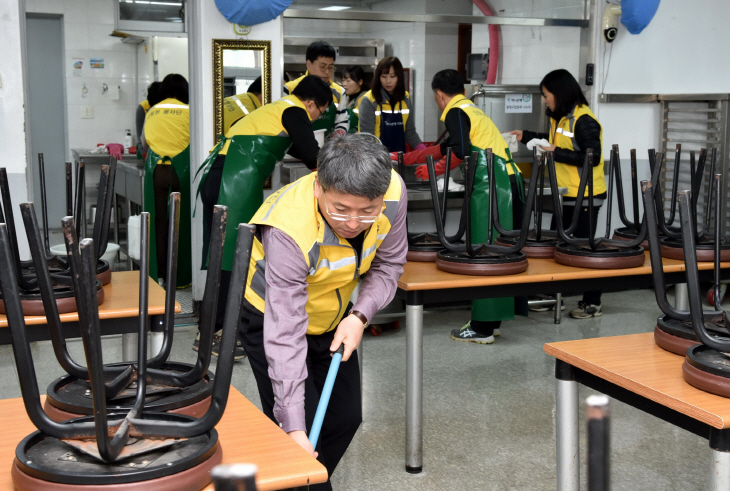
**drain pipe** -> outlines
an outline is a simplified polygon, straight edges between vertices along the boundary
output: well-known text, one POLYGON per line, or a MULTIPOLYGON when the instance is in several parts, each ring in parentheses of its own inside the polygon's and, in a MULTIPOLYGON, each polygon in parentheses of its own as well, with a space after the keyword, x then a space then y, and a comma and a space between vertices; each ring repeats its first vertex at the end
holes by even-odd
MULTIPOLYGON (((498 25, 489 25, 488 28, 489 32, 490 52, 486 82, 486 84, 495 84, 499 59, 499 35, 500 29, 498 25)), ((473 4, 477 6, 482 13, 486 16, 495 16, 494 12, 485 0, 472 0, 473 4)))

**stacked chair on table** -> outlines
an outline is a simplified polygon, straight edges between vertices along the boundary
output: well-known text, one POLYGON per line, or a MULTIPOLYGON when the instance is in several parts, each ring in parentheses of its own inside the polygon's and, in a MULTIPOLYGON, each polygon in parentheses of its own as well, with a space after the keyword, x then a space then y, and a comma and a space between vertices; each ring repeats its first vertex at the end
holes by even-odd
MULTIPOLYGON (((437 232, 407 232, 408 246, 407 260, 418 262, 435 262, 439 251, 443 249, 437 232)), ((442 193, 440 213, 436 220, 445 223, 446 217, 451 160, 452 158, 452 151, 450 147, 447 147, 445 159, 446 163, 444 178, 444 188, 442 193)), ((403 153, 398 151, 397 158, 397 169, 402 178, 405 178, 405 167, 403 161, 403 153)), ((455 239, 451 238, 452 241, 459 242, 455 239)))
MULTIPOLYGON (((716 192, 711 182, 707 186, 707 191, 705 195, 705 214, 704 225, 700 226, 699 215, 699 198, 701 194, 707 153, 706 149, 701 149, 697 165, 695 165, 695 152, 690 152, 690 177, 691 199, 689 206, 689 210, 698 228, 694 233, 695 248, 698 261, 712 262, 717 249, 723 261, 730 261, 730 240, 724 236, 719 236, 720 247, 716 249, 712 228, 710 206, 716 192)), ((675 154, 675 162, 673 172, 673 188, 671 193, 669 219, 662 218, 658 220, 659 231, 663 236, 661 240, 661 253, 663 257, 680 260, 684 259, 683 248, 683 238, 681 230, 673 225, 676 215, 676 204, 678 200, 678 192, 681 155, 681 146, 678 145, 675 154)), ((710 161, 710 182, 715 173, 717 154, 717 149, 712 149, 710 161)), ((654 195, 658 210, 662 210, 662 192, 659 185, 654 195)), ((650 162, 652 157, 650 152, 650 162)))
MULTIPOLYGON (((440 201, 435 180, 430 180, 431 192, 438 236, 444 249, 437 253, 436 266, 441 270, 452 273, 470 275, 494 275, 517 274, 525 271, 528 266, 527 256, 519 250, 526 244, 529 228, 530 214, 525 212, 520 228, 519 236, 513 246, 504 246, 491 244, 496 236, 496 226, 500 224, 501 214, 507 210, 500 210, 495 174, 494 157, 490 148, 485 151, 486 160, 485 165, 478 164, 479 155, 476 151, 464 159, 466 174, 464 201, 457 234, 451 237, 447 237, 444 230, 445 226, 442 213, 443 205, 440 201), (485 243, 473 243, 473 227, 478 220, 472 220, 472 199, 477 179, 479 183, 481 197, 487 196, 488 202, 486 233, 481 232, 487 239, 485 243), (456 243, 464 236, 465 244, 456 243)), ((534 202, 537 184, 537 179, 533 179, 530 183, 525 203, 526 208, 530 209, 534 202)), ((542 162, 536 158, 533 164, 533 176, 542 171, 542 162)), ((435 175, 435 168, 432 156, 427 156, 429 175, 435 175)), ((445 173, 444 179, 449 179, 445 173)))
MULTIPOLYGON (((532 179, 539 180, 536 197, 533 204, 528 213, 533 217, 534 228, 529 229, 527 236, 526 242, 520 250, 529 258, 553 258, 555 250, 555 246, 560 242, 556 231, 545 229, 542 228, 543 218, 543 203, 545 184, 545 175, 543 161, 543 156, 539 154, 535 147, 533 157, 533 161, 538 161, 541 169, 544 170, 538 175, 532 174, 532 179)), ((495 244, 509 247, 515 245, 519 240, 520 234, 520 230, 505 230, 497 221, 495 225, 500 235, 495 239, 495 244)))
MULTIPOLYGON (((589 217, 593 217, 593 153, 589 149, 586 154, 586 160, 582 168, 580 182, 571 223, 567 229, 563 228, 562 211, 559 200, 554 158, 552 152, 547 152, 548 171, 556 216, 555 220, 559 236, 562 242, 556 246, 554 258, 557 263, 577 267, 597 269, 620 269, 638 267, 642 266, 645 261, 644 249, 640 245, 644 240, 646 233, 646 225, 642 225, 639 235, 631 241, 609 239, 613 174, 610 163, 608 172, 609 178, 607 196, 609 200, 607 208, 607 233, 602 237, 577 238, 571 235, 577 228, 580 209, 583 205, 584 195, 587 187, 587 205, 589 217)), ((615 145, 614 152, 618 151, 615 145)), ((611 162, 615 161, 612 156, 611 162)), ((590 229, 594 228, 592 223, 590 229)))
MULTIPOLYGON (((664 315, 658 318, 654 331, 655 343, 662 348, 677 355, 685 356, 688 349, 700 342, 695 332, 690 312, 676 309, 669 302, 666 295, 667 287, 664 277, 660 248, 659 221, 658 214, 664 210, 655 206, 655 194, 660 189, 653 183, 642 182, 644 206, 647 211, 646 217, 647 221, 648 237, 654 287, 657 303, 664 315)), ((730 339, 730 333, 725 317, 721 311, 705 311, 702 313, 707 331, 720 338, 730 339)))
MULTIPOLYGON (((212 353, 212 346, 222 255, 222 246, 226 223, 226 207, 218 206, 214 210, 211 240, 210 268, 206 280, 205 290, 200 312, 200 330, 201 340, 196 362, 192 365, 168 360, 173 340, 174 327, 175 289, 167 288, 165 300, 165 313, 162 320, 163 339, 161 350, 146 363, 148 367, 145 406, 149 410, 170 412, 195 416, 205 413, 210 404, 213 374, 208 371, 212 353)), ((57 313, 49 303, 47 316, 55 354, 60 364, 68 374, 53 381, 48 388, 45 409, 49 416, 56 421, 61 421, 93 413, 93 405, 89 395, 88 373, 85 368, 74 362, 68 353, 57 313)), ((133 364, 128 362, 104 366, 107 402, 117 410, 129 410, 135 399, 135 385, 138 377, 133 364)), ((175 285, 177 270, 177 247, 179 236, 180 193, 172 193, 170 197, 170 215, 167 274, 166 281, 171 285, 175 285)), ((78 255, 78 246, 74 239, 76 235, 73 220, 69 216, 62 221, 67 249, 70 259, 78 255)), ((24 216, 34 258, 40 256, 37 229, 34 225, 32 212, 28 211, 24 216)), ((144 229, 149 230, 149 215, 145 213, 141 216, 144 229)), ((48 290, 47 280, 43 278, 41 291, 48 290)), ((146 230, 141 237, 144 241, 148 239, 146 230)))
MULTIPOLYGON (((9 244, 24 315, 45 315, 46 308, 40 294, 38 277, 41 273, 41 268, 49 274, 57 311, 61 313, 76 312, 77 307, 72 286, 71 274, 68 259, 51 254, 49 241, 47 205, 43 154, 39 154, 39 168, 44 238, 43 242, 39 243, 41 262, 37 264, 33 261, 21 261, 15 227, 13 207, 7 175, 5 168, 0 168, 0 194, 2 198, 2 208, 0 212, 0 221, 6 223, 9 236, 9 244)), ((109 262, 100 258, 107 251, 109 226, 116 168, 116 159, 110 158, 109 165, 102 166, 98 188, 97 217, 94 223, 93 238, 99 246, 96 252, 96 292, 98 305, 104 302, 104 291, 102 286, 111 282, 112 274, 109 262)), ((84 166, 82 161, 77 167, 76 191, 75 204, 72 195, 72 169, 70 163, 66 163, 66 210, 69 215, 73 214, 77 224, 83 215, 84 166)), ((5 313, 4 303, 0 300, 0 313, 5 313)), ((33 205, 22 204, 21 209, 33 205)))
MULTIPOLYGON (((154 403, 148 406, 149 392, 157 384, 172 385, 207 369, 207 361, 199 356, 197 365, 186 373, 164 368, 164 360, 169 352, 170 336, 163 344, 164 355, 147 359, 149 264, 149 216, 144 214, 142 222, 139 298, 138 361, 124 366, 104 366, 96 291, 97 257, 93 238, 76 241, 70 216, 64 221, 73 285, 79 310, 79 321, 87 367, 81 367, 70 359, 61 338, 54 339, 54 349, 62 348, 62 366, 84 380, 93 415, 57 422, 42 409, 29 342, 26 338, 16 271, 11 262, 10 236, 6 224, 0 224, 0 286, 5 302, 21 390, 29 417, 38 430, 19 442, 11 472, 15 488, 27 490, 68 489, 101 489, 105 490, 148 489, 200 490, 210 483, 210 470, 222 460, 222 451, 214 426, 220 421, 226 405, 231 379, 238 321, 240 317, 255 226, 239 225, 238 238, 215 381, 211 383, 210 404, 198 419, 180 414, 160 412, 154 403), (131 392, 123 405, 113 400, 120 388, 131 392)), ((210 317, 214 316, 227 209, 219 206, 211 250, 212 266, 208 271, 209 276, 204 303, 210 317)), ((29 236, 36 266, 43 266, 44 258, 32 206, 23 208, 27 228, 36 231, 29 236)), ((48 274, 39 276, 41 295, 46 306, 54 304, 48 274)), ((200 352, 209 353, 212 341, 212 320, 201 337, 200 352)), ((52 336, 57 326, 57 316, 53 313, 49 315, 52 336)), ((171 335, 172 327, 168 325, 165 333, 171 335)), ((166 309, 171 310, 169 296, 166 309)))

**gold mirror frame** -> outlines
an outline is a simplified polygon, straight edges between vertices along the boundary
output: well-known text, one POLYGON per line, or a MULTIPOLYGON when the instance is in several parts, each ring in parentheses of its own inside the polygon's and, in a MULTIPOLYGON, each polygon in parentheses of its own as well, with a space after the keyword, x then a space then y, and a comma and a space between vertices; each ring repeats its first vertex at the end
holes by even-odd
POLYGON ((214 142, 218 142, 218 136, 222 134, 223 124, 224 76, 223 71, 223 50, 249 50, 262 51, 262 105, 271 102, 271 41, 253 41, 247 40, 213 39, 213 79, 214 101, 214 142))

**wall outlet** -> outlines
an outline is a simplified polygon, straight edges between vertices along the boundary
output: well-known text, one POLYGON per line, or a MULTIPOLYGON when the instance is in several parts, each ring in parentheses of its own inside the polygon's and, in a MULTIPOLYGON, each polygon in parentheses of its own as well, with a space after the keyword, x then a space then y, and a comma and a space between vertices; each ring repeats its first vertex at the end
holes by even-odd
POLYGON ((80 113, 80 117, 83 119, 93 119, 94 117, 94 106, 92 105, 82 105, 81 108, 80 113))

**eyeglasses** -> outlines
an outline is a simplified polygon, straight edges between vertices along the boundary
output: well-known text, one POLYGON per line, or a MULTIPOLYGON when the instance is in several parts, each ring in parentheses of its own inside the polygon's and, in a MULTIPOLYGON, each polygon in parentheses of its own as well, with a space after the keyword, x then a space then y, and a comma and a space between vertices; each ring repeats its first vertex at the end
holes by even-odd
POLYGON ((326 211, 330 218, 337 221, 347 221, 351 219, 354 219, 361 223, 373 223, 377 220, 382 216, 382 212, 376 216, 358 216, 338 214, 329 212, 328 205, 326 200, 326 196, 323 189, 324 200, 325 206, 326 211))
POLYGON ((323 72, 334 73, 336 69, 336 67, 334 64, 330 65, 324 64, 319 64, 318 66, 319 70, 323 72))
POLYGON ((315 105, 315 106, 319 113, 319 116, 315 119, 317 120, 321 119, 326 111, 327 109, 327 107, 326 106, 324 110, 320 108, 321 107, 315 105))

